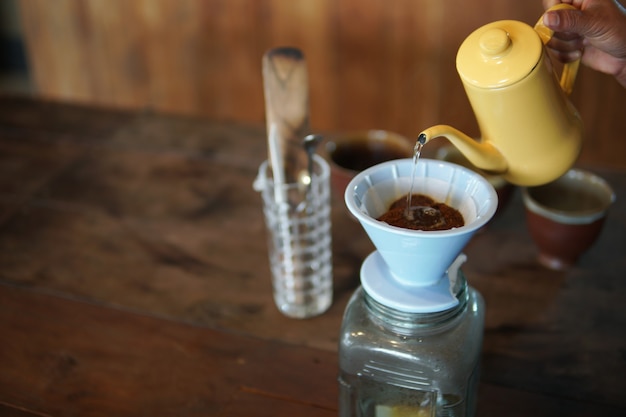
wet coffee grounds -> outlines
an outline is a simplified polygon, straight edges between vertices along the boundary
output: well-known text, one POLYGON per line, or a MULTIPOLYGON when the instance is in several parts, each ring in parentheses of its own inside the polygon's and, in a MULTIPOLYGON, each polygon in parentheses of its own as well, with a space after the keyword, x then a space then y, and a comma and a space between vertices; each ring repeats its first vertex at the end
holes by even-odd
POLYGON ((385 222, 393 226, 414 230, 430 231, 443 230, 447 230, 465 225, 462 214, 457 210, 444 203, 437 202, 430 197, 422 194, 413 194, 411 197, 411 208, 407 211, 407 195, 398 199, 391 204, 387 212, 380 216, 377 220, 385 222))

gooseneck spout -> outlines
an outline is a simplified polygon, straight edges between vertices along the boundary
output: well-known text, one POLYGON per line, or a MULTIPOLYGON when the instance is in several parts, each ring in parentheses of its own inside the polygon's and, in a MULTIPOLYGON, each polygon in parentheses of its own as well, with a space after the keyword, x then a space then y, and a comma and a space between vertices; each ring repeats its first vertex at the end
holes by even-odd
POLYGON ((508 168, 508 164, 504 157, 497 148, 488 142, 481 142, 477 141, 458 130, 448 125, 435 125, 421 132, 418 137, 418 140, 422 145, 437 137, 445 137, 476 167, 495 174, 502 174, 506 172, 508 168))

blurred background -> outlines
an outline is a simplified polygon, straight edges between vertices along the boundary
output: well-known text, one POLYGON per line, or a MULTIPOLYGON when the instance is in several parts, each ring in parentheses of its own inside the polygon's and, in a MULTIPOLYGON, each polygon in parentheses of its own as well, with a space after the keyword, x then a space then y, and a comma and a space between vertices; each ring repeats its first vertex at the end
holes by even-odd
POLYGON ((16 0, 0 0, 0 90, 4 92, 24 93, 29 94, 33 92, 28 67, 24 43, 23 31, 16 0))
MULTIPOLYGON (((456 50, 468 34, 482 25, 500 19, 515 19, 533 25, 543 12, 541 0, 135 0, 1 0, 2 74, 0 88, 4 91, 33 94, 50 99, 129 109, 142 109, 191 116, 258 124, 265 123, 260 59, 265 51, 276 46, 294 46, 303 50, 307 59, 310 89, 311 125, 314 131, 339 131, 374 128, 392 130, 412 138, 428 126, 445 122, 477 137, 477 125, 455 69, 456 50)), ((582 164, 626 167, 626 139, 608 133, 625 130, 626 91, 610 77, 584 68, 580 71, 572 98, 586 125, 585 145, 580 160, 582 164)))

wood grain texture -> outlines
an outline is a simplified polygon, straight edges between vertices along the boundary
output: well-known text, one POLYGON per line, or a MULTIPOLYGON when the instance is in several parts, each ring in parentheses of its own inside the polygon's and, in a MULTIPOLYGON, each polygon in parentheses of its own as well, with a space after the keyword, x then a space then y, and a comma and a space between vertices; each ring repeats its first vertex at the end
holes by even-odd
MULTIPOLYGON (((227 120, 262 123, 265 116, 261 69, 262 55, 272 48, 288 45, 301 49, 307 57, 309 71, 311 128, 315 131, 342 131, 374 128, 391 130, 412 138, 428 126, 444 123, 452 125, 473 136, 478 135, 477 125, 455 68, 455 55, 463 39, 481 25, 500 19, 515 19, 533 25, 543 12, 540 0, 525 1, 477 0, 469 8, 466 1, 395 0, 392 6, 378 0, 171 0, 57 0, 53 8, 47 0, 21 0, 20 4, 32 72, 39 92, 42 96, 129 108, 141 108, 227 120)), ((619 110, 626 107, 626 93, 611 77, 582 68, 572 95, 586 125, 585 145, 580 160, 584 163, 626 167, 625 121, 619 110)))
POLYGON ((328 416, 337 413, 337 385, 325 383, 333 380, 337 367, 335 355, 329 352, 311 349, 291 349, 285 345, 139 315, 0 285, 0 328, 4 337, 0 360, 3 371, 0 375, 0 401, 37 415, 126 416, 140 415, 163 416, 245 415, 244 409, 265 409, 269 416, 273 410, 284 414, 313 415, 311 409, 328 416), (325 376, 314 380, 302 378, 302 374, 325 376), (275 364, 269 373, 267 364, 275 364))
MULTIPOLYGON (((334 299, 329 312, 309 320, 292 320, 281 315, 273 303, 261 199, 251 186, 266 150, 264 127, 142 112, 124 112, 0 96, 0 371, 0 413, 15 416, 134 415, 217 415, 333 415, 336 411, 336 348, 343 311, 358 282, 361 262, 374 249, 362 229, 348 214, 342 201, 334 198, 332 210, 334 299)), ((626 171, 588 166, 608 180, 618 197, 598 242, 567 273, 542 269, 535 260, 537 252, 525 227, 520 192, 516 192, 504 211, 469 242, 464 273, 486 300, 486 314, 479 408, 480 416, 622 415, 626 409, 626 362, 624 358, 626 309, 623 304, 626 237, 626 171)))

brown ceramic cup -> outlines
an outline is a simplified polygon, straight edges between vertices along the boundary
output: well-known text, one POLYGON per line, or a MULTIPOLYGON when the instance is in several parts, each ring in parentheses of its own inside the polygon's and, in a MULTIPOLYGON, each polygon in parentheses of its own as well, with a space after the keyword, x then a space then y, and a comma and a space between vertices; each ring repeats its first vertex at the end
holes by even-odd
POLYGON ((545 185, 525 188, 522 191, 527 223, 531 237, 539 249, 538 261, 549 269, 563 270, 572 266, 585 251, 593 245, 600 233, 608 210, 616 197, 609 184, 601 177, 582 169, 572 169, 555 181, 545 185))
POLYGON ((353 177, 360 171, 380 163, 391 160, 413 157, 414 145, 405 137, 395 133, 383 130, 366 130, 328 135, 323 147, 321 153, 329 162, 331 169, 331 184, 334 193, 342 199, 346 187, 353 177))

